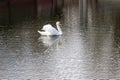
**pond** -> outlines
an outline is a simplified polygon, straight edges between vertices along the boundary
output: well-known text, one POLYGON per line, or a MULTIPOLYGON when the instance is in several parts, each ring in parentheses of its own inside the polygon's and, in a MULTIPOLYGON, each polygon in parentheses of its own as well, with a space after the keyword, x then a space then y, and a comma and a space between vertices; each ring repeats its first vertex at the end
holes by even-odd
MULTIPOLYGON (((94 3, 90 2, 86 5, 88 6, 87 11, 82 10, 80 0, 73 1, 69 1, 65 0, 64 2, 64 6, 60 4, 58 8, 57 6, 57 11, 53 9, 53 13, 48 15, 47 17, 44 17, 48 8, 44 7, 42 8, 46 11, 42 11, 40 15, 41 16, 38 20, 33 20, 33 18, 29 20, 24 20, 23 22, 17 23, 13 25, 3 26, 0 27, 0 79, 11 80, 89 80, 106 79, 104 80, 111 79, 120 79, 120 31, 120 22, 119 24, 120 18, 120 6, 114 4, 102 2, 94 3), (37 31, 37 30, 42 28, 43 25, 49 23, 55 26, 55 22, 58 20, 61 21, 63 34, 62 36, 40 36, 40 35, 37 31)), ((47 13, 51 12, 50 8, 47 13)))

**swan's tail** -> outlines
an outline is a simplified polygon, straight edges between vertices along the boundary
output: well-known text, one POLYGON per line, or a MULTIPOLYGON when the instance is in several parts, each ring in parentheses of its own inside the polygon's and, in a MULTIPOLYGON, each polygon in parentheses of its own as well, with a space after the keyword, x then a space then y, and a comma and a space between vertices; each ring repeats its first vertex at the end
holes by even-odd
POLYGON ((37 32, 40 33, 42 32, 38 30, 37 32))
POLYGON ((37 32, 41 35, 46 35, 46 32, 45 32, 38 30, 37 32))

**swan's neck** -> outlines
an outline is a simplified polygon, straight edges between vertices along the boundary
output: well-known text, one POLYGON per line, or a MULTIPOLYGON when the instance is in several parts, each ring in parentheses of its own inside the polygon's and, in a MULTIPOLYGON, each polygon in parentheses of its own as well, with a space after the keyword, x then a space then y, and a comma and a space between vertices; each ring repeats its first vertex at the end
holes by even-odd
POLYGON ((59 33, 62 34, 62 30, 59 25, 56 25, 59 33))

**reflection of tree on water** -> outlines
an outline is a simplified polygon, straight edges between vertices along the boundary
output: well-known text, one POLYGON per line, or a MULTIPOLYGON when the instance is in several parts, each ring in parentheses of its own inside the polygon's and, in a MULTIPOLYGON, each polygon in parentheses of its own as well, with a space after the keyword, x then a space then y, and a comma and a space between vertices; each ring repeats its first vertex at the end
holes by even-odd
POLYGON ((41 42, 42 40, 43 45, 48 47, 53 45, 54 44, 58 45, 57 46, 61 44, 60 39, 61 36, 41 36, 38 38, 38 42, 41 42))
POLYGON ((80 18, 81 24, 86 24, 92 22, 92 23, 96 22, 98 12, 99 8, 98 7, 99 5, 98 0, 79 0, 79 4, 80 14, 80 18))

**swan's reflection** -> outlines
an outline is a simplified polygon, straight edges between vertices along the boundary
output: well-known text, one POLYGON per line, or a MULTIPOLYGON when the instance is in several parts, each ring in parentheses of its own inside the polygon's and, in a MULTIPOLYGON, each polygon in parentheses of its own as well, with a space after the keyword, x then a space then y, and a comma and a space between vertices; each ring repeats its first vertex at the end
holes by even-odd
POLYGON ((41 40, 45 47, 46 46, 50 46, 54 44, 60 45, 61 44, 60 40, 61 36, 40 36, 38 39, 39 42, 41 42, 41 40))

